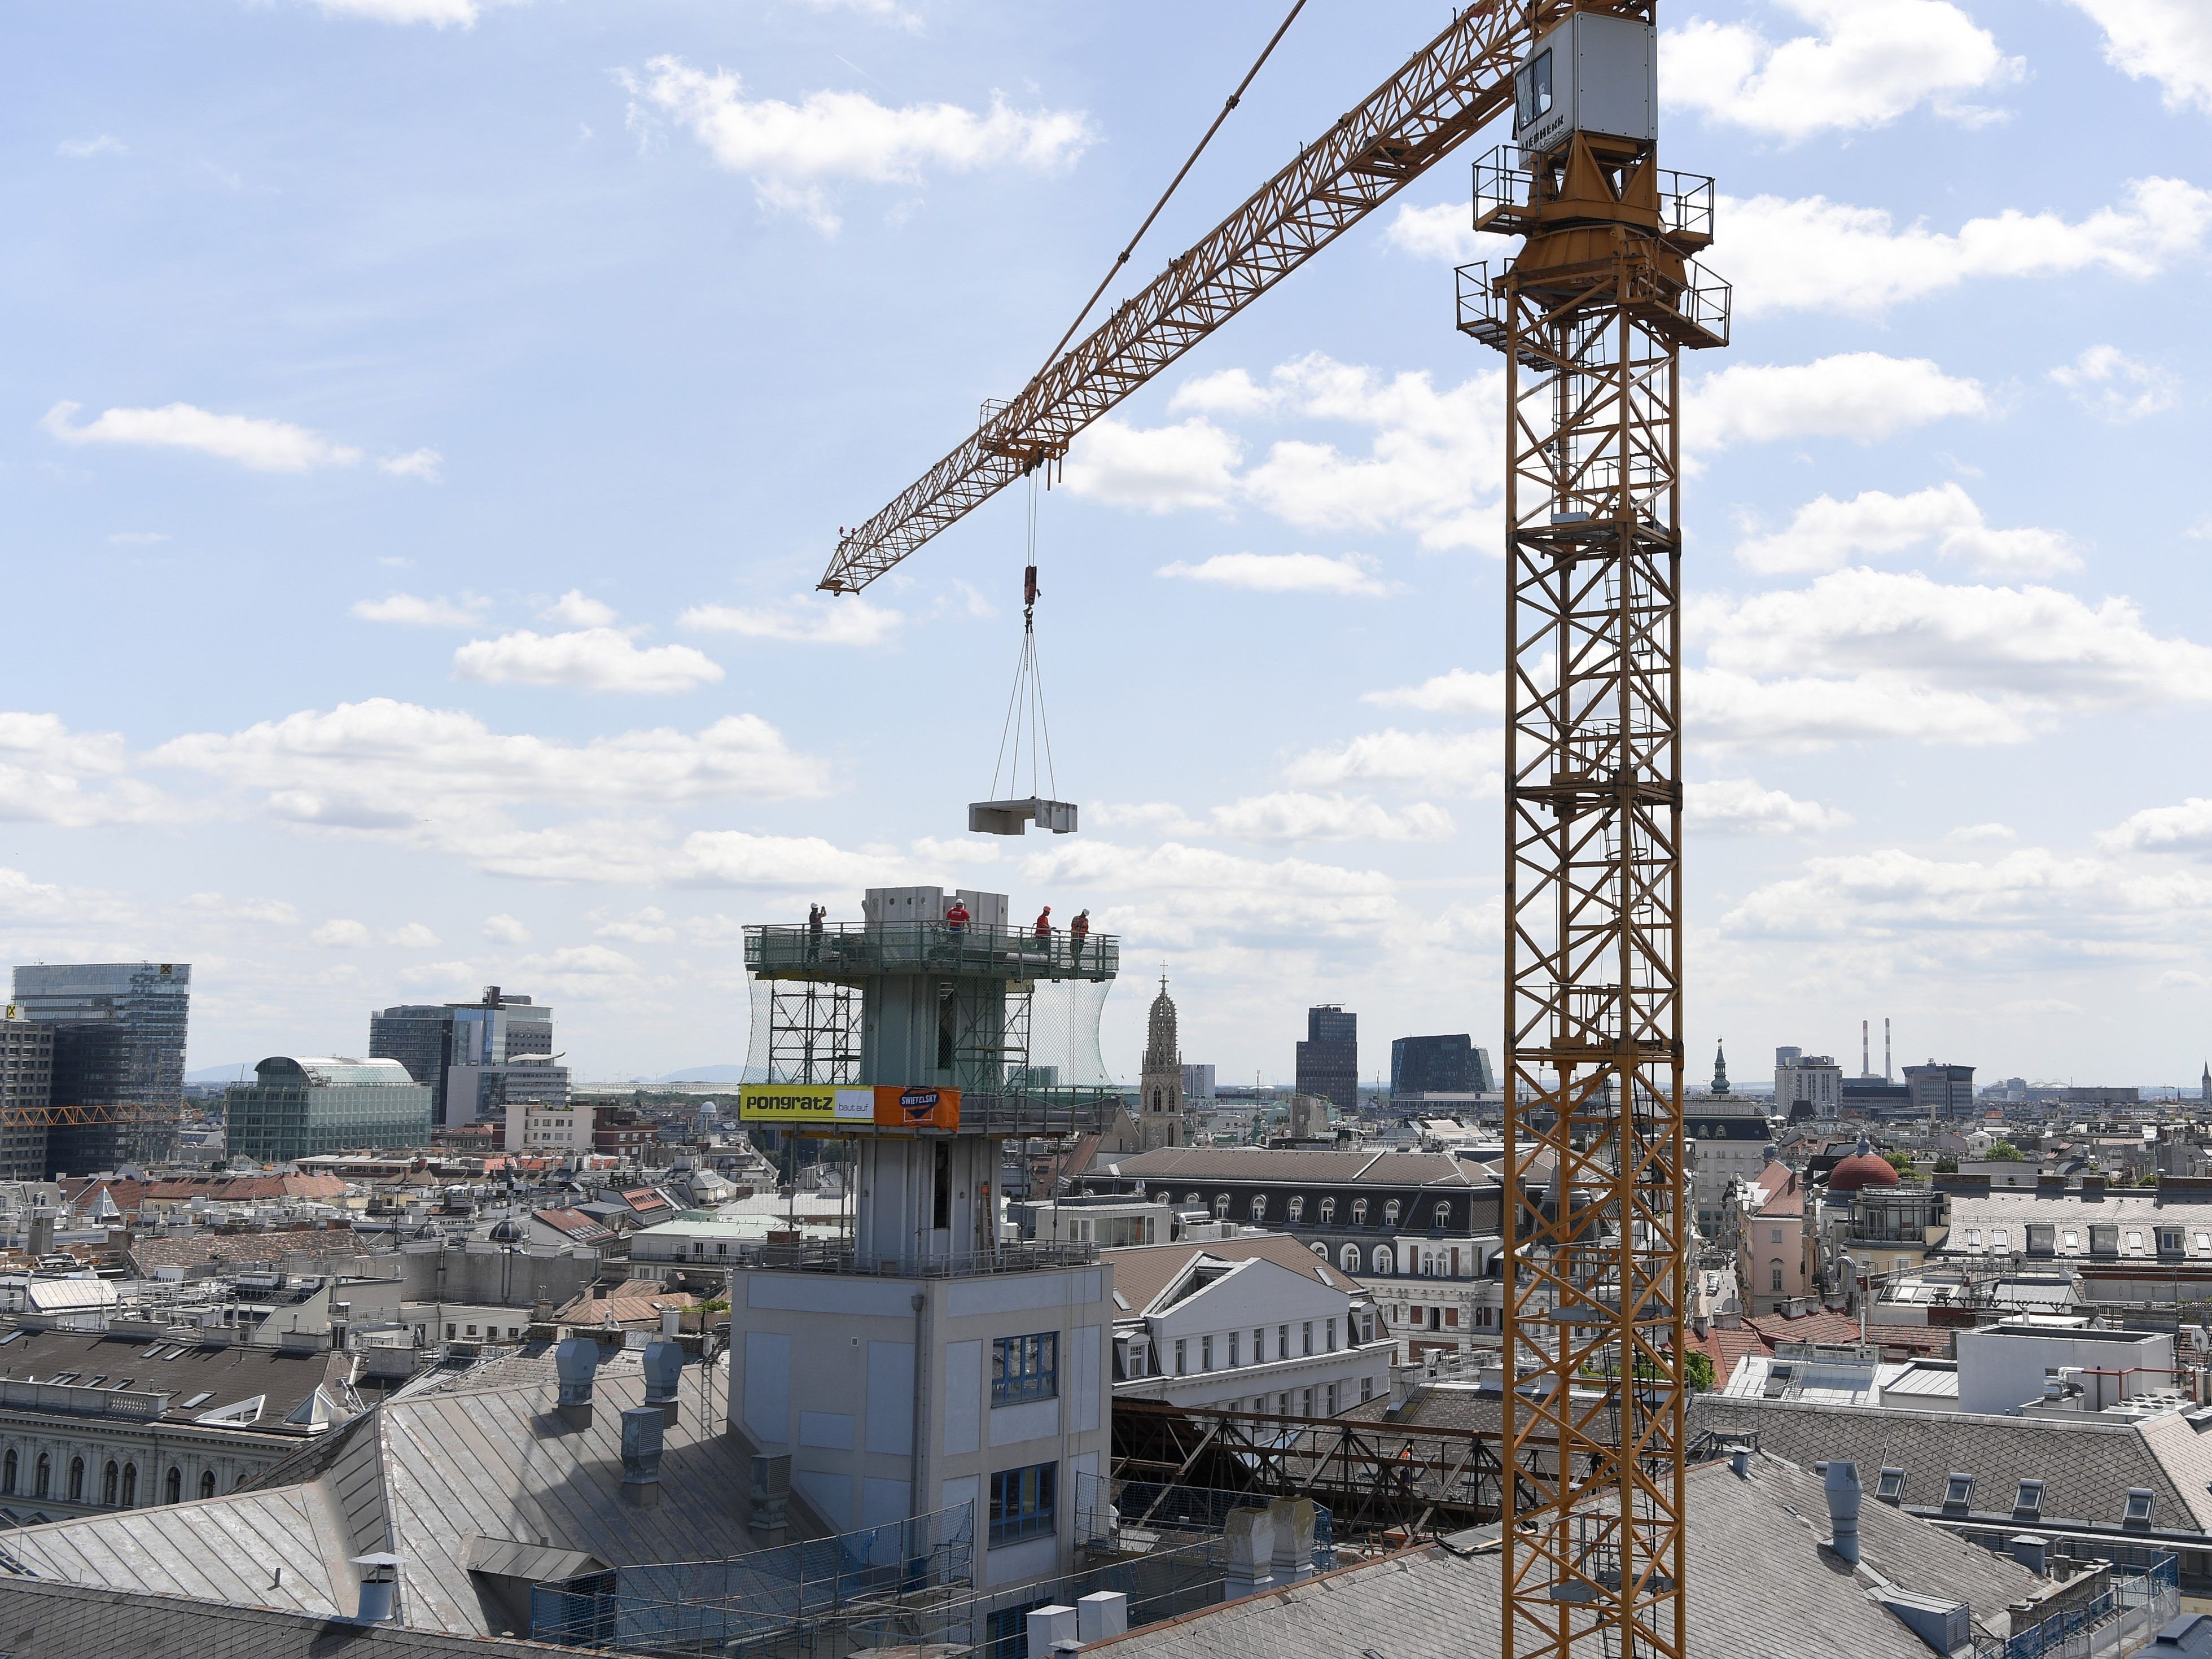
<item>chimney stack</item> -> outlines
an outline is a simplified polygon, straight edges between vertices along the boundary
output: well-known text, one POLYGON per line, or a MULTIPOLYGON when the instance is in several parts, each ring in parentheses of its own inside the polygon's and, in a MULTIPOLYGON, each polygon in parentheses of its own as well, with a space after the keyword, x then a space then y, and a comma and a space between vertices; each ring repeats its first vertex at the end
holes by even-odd
POLYGON ((559 1343, 554 1351, 559 1386, 557 1413, 569 1428, 589 1429, 592 1421, 593 1375, 599 1351, 595 1340, 571 1336, 559 1343))
POLYGON ((1832 1548, 1841 1559, 1856 1565, 1860 1559, 1859 1520, 1863 1493, 1856 1462, 1832 1461, 1827 1464, 1825 1474, 1825 1488, 1832 1528, 1832 1548))
POLYGON ((673 1425, 679 1421, 681 1374, 686 1355, 678 1343, 663 1337, 650 1341, 643 1352, 643 1369, 646 1382, 644 1405, 661 1411, 667 1424, 673 1425))
POLYGON ((622 1414, 622 1498, 638 1508, 656 1506, 659 1498, 659 1469, 663 1449, 663 1437, 666 1419, 657 1405, 624 1408, 622 1414))
POLYGON ((784 1542, 790 1481, 790 1456, 787 1454, 777 1455, 755 1455, 751 1460, 750 1498, 751 1506, 748 1525, 765 1548, 784 1542))
POLYGON ((395 1612, 398 1571, 404 1559, 392 1553, 374 1553, 352 1559, 349 1564, 362 1571, 356 1622, 365 1625, 381 1624, 392 1619, 395 1612))

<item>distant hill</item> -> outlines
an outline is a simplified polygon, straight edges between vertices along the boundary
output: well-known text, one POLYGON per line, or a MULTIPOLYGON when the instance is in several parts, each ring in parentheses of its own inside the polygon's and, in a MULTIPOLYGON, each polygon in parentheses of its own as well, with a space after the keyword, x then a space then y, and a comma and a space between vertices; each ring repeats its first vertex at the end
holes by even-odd
POLYGON ((187 1084, 200 1085, 213 1085, 253 1080, 256 1061, 246 1061, 200 1068, 185 1072, 183 1080, 187 1084))
POLYGON ((652 1079, 654 1083, 669 1084, 689 1082, 734 1085, 744 1081, 744 1066, 741 1063, 699 1066, 672 1072, 652 1079))

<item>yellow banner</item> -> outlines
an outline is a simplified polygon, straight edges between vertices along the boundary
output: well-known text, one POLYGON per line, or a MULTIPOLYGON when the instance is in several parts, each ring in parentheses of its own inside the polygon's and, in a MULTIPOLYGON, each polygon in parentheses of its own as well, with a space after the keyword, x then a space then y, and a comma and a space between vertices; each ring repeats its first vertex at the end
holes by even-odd
POLYGON ((794 1085, 744 1085, 740 1091, 740 1121, 824 1125, 837 1123, 869 1124, 874 1122, 876 1091, 872 1087, 794 1085))

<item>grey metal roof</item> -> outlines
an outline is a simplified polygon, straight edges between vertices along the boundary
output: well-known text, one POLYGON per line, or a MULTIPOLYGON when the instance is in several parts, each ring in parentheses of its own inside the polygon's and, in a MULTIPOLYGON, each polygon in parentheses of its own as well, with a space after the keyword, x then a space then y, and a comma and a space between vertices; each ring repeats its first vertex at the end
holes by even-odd
POLYGON ((1345 1183, 1407 1187, 1488 1187, 1494 1184, 1470 1175, 1461 1160, 1447 1153, 1365 1151, 1304 1151, 1248 1148, 1159 1149, 1143 1153, 1103 1153, 1093 1161, 1092 1172, 1166 1183, 1186 1180, 1291 1182, 1310 1185, 1345 1183))
POLYGON ((75 1519, 10 1533, 5 1545, 22 1571, 47 1578, 334 1616, 352 1612, 356 1593, 352 1557, 386 1547, 406 1559, 399 1577, 399 1616, 408 1626, 481 1634, 498 1629, 468 1566, 482 1540, 509 1539, 616 1563, 702 1559, 723 1556, 744 1539, 741 1507, 750 1484, 750 1458, 723 1430, 724 1361, 702 1398, 699 1367, 685 1368, 680 1419, 665 1430, 659 1504, 640 1508, 621 1498, 621 1410, 641 1403, 645 1382, 637 1354, 612 1353, 596 1372, 594 1420, 589 1429, 570 1430, 554 1412, 557 1382, 549 1348, 418 1382, 263 1475, 255 1488, 215 1498, 75 1519))
POLYGON ((2008 1509, 2020 1479, 2044 1480, 2043 1519, 2110 1527, 2119 1523, 2129 1489, 2144 1486, 2157 1494, 2153 1524, 2159 1528, 2212 1530, 2212 1415, 2203 1418, 2203 1428, 2180 1413, 2138 1423, 1928 1411, 1897 1411, 1702 1395, 1690 1402, 1692 1433, 1756 1434, 1761 1449, 1807 1464, 1838 1458, 1858 1462, 1863 1480, 1884 1466, 1906 1470, 1905 1504, 1940 1503, 1947 1474, 1955 1471, 1976 1475, 1975 1508, 2008 1509))
POLYGON ((2093 1258, 2101 1261, 2159 1263, 2157 1228, 2183 1231, 2184 1257, 2191 1261, 2212 1261, 2212 1199, 2160 1200, 2155 1190, 2112 1188, 2094 1200, 2075 1191, 2043 1197, 2025 1188, 1952 1195, 1949 1231, 1940 1253, 1949 1255, 2023 1255, 2027 1247, 2026 1227, 2031 1223, 2053 1225, 2052 1255, 2060 1260, 2092 1260, 2090 1227, 2111 1224, 2121 1229, 2118 1253, 2093 1258), (2008 1235, 2002 1246, 1995 1238, 2000 1229, 2008 1235), (2132 1249, 2127 1240, 2130 1232, 2140 1236, 2132 1249))
POLYGON ((100 1387, 113 1391, 127 1382, 129 1394, 167 1394, 172 1420, 187 1420, 261 1395, 265 1401, 253 1429, 273 1431, 319 1387, 345 1409, 356 1405, 345 1382, 352 1365, 348 1355, 248 1346, 65 1331, 21 1329, 0 1345, 0 1378, 52 1381, 58 1376, 72 1375, 79 1387, 101 1377, 100 1387), (188 1410, 180 1403, 204 1394, 207 1397, 188 1410))
MULTIPOLYGON (((1821 1483, 1809 1470, 1765 1455, 1753 1459, 1748 1478, 1737 1478, 1725 1462, 1693 1468, 1687 1480, 1687 1651, 1709 1659, 1927 1659, 1928 1650, 1908 1628, 1868 1597, 1868 1587, 1820 1547, 1830 1533, 1821 1483)), ((1499 1653, 1500 1554, 1462 1556, 1432 1545, 1224 1605, 1085 1650, 1127 1659, 1354 1659, 1371 1651, 1389 1659, 1490 1659, 1499 1653)), ((1977 1623, 2002 1634, 2008 1606, 2034 1593, 2039 1581, 2013 1563, 1869 1498, 1862 1511, 1863 1561, 1902 1589, 1967 1601, 1977 1623)))
POLYGON ((525 1641, 475 1638, 388 1626, 369 1626, 291 1613, 22 1578, 0 1577, 0 1651, 23 1659, 331 1659, 356 1653, 379 1659, 445 1659, 446 1655, 544 1659, 564 1650, 525 1641))

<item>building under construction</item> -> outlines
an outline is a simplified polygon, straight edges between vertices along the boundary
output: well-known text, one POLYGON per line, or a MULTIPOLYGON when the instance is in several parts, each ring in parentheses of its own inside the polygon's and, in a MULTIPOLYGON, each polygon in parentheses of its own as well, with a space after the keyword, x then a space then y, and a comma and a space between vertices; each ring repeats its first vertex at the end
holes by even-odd
POLYGON ((172 1154, 181 1111, 191 973, 189 963, 140 962, 92 964, 32 964, 15 968, 9 1017, 51 1029, 46 1097, 34 1097, 35 1079, 27 1078, 0 1103, 0 1132, 11 1167, 42 1177, 112 1170, 125 1163, 158 1163, 172 1154))

